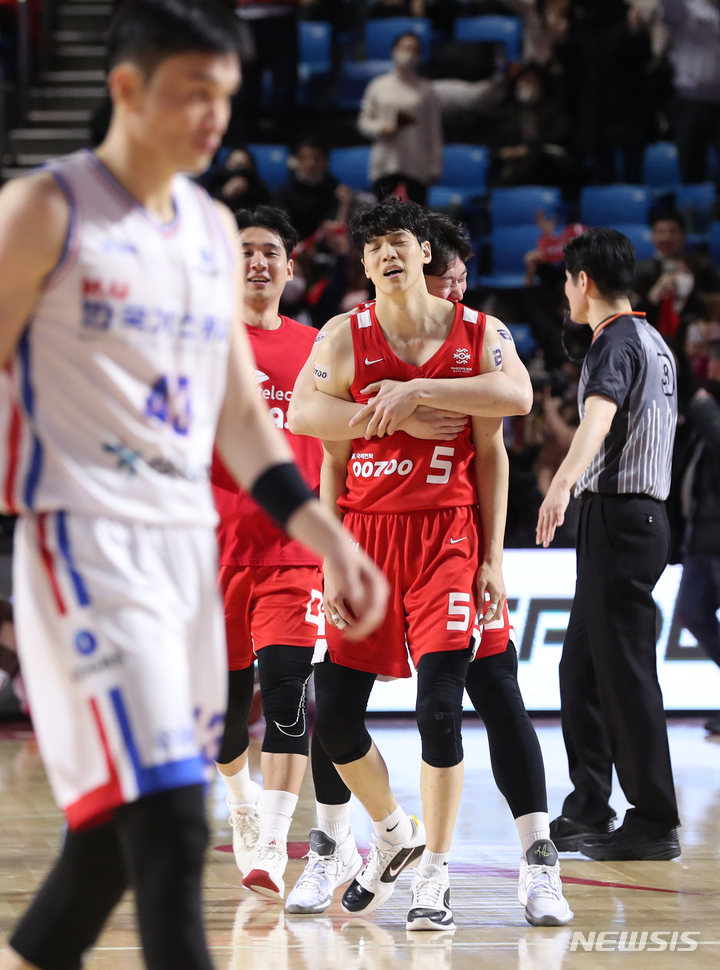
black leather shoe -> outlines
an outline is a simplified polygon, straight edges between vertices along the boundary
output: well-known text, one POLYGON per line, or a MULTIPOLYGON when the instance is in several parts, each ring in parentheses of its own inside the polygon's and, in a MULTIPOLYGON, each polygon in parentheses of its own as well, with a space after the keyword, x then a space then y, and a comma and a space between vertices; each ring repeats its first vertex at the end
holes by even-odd
POLYGON ((550 822, 550 838, 559 852, 570 852, 579 851, 581 839, 604 835, 613 831, 614 827, 614 820, 599 826, 593 826, 562 815, 550 822))
POLYGON ((681 852, 677 829, 675 827, 662 837, 651 837, 623 831, 624 825, 617 830, 602 836, 588 836, 579 843, 579 851, 593 859, 603 861, 659 861, 670 860, 680 856, 681 852))
POLYGON ((704 726, 705 730, 712 734, 720 734, 720 712, 708 719, 704 726))

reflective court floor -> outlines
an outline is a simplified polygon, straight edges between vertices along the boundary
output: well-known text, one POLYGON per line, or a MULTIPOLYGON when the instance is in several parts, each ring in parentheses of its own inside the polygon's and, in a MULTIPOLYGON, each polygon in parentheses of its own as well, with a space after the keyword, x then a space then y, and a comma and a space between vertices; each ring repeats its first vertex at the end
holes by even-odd
MULTIPOLYGON (((678 861, 649 863, 599 863, 574 854, 561 856, 565 891, 576 918, 566 928, 533 928, 527 924, 517 898, 518 843, 512 818, 491 777, 485 730, 472 720, 465 723, 466 785, 451 860, 453 907, 458 928, 454 934, 405 933, 411 875, 403 875, 390 902, 367 920, 350 919, 341 910, 338 893, 331 909, 321 917, 286 916, 280 904, 244 891, 231 852, 223 793, 217 783, 210 796, 212 838, 206 875, 205 911, 209 944, 217 970, 472 970, 481 967, 515 970, 595 970, 625 966, 647 970, 720 968, 720 740, 706 738, 700 721, 670 722, 670 739, 683 827, 679 830, 684 853, 678 861)), ((0 740, 0 930, 2 946, 56 854, 63 822, 54 804, 30 732, 6 729, 0 740)), ((412 721, 372 722, 371 731, 388 762, 398 799, 406 810, 419 813, 419 741, 412 721)), ((143 967, 130 897, 119 906, 86 964, 92 970, 139 970, 143 967)), ((551 818, 558 813, 568 786, 566 759, 559 724, 540 720, 536 725, 546 760, 551 818)), ((308 831, 314 822, 311 786, 307 777, 291 832, 291 859, 285 881, 290 887, 302 869, 308 831)), ((370 839, 370 826, 360 805, 353 805, 353 828, 364 852, 370 839)), ((251 753, 252 772, 259 779, 259 741, 254 738, 251 753)), ((621 817, 626 803, 616 788, 613 806, 621 817)))

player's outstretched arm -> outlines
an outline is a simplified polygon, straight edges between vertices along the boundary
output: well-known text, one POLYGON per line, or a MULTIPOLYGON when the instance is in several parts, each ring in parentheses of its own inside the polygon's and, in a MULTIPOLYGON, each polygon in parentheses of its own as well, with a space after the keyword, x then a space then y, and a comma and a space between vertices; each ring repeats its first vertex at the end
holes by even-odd
POLYGON ((585 402, 585 415, 575 434, 567 454, 556 473, 540 508, 536 534, 536 543, 547 548, 554 538, 556 529, 562 525, 570 498, 571 489, 593 459, 610 428, 618 408, 616 402, 598 395, 589 395, 585 402))
POLYGON ((478 606, 483 615, 481 623, 485 624, 501 617, 506 594, 502 573, 503 549, 507 510, 509 467, 508 457, 504 443, 501 418, 473 418, 472 430, 475 453, 475 469, 484 543, 478 575, 478 606))
POLYGON ((67 235, 70 217, 69 205, 54 178, 47 172, 9 182, 0 193, 0 366, 4 365, 12 354, 46 280, 60 261, 67 235))
POLYGON ((362 391, 373 395, 372 400, 354 417, 353 422, 366 422, 366 436, 394 433, 401 422, 420 405, 480 417, 500 417, 528 413, 532 405, 533 395, 529 376, 518 356, 511 334, 498 319, 487 317, 483 351, 482 375, 453 379, 434 379, 420 378, 407 382, 382 381, 370 385, 362 391))
MULTIPOLYGON (((357 422, 358 413, 364 410, 363 406, 353 401, 334 398, 324 389, 319 389, 316 383, 314 369, 320 345, 341 324, 349 322, 350 314, 341 314, 328 321, 319 333, 312 350, 296 381, 288 410, 288 427, 292 433, 312 436, 327 441, 347 441, 363 436, 372 437, 366 433, 372 414, 357 422)), ((397 427, 414 437, 436 440, 453 440, 463 429, 466 423, 466 416, 428 407, 415 408, 397 427)))

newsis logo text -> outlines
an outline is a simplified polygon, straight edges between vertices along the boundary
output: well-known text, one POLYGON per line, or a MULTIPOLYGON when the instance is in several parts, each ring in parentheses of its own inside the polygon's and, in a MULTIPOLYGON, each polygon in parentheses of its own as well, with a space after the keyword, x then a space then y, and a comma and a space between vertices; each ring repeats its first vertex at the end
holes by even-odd
POLYGON ((698 945, 699 932, 661 931, 592 931, 586 934, 575 931, 569 944, 570 951, 618 951, 623 952, 636 951, 657 952, 668 950, 679 952, 687 952, 694 951, 698 945))

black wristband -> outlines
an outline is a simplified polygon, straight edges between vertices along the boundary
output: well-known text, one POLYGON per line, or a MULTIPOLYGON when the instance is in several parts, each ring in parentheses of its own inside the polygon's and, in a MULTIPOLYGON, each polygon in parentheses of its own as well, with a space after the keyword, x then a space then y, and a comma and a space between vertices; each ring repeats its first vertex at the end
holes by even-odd
POLYGON ((295 463, 288 462, 272 466, 262 473, 252 486, 251 495, 265 510, 273 518, 284 528, 287 522, 297 509, 315 496, 302 477, 295 463))

